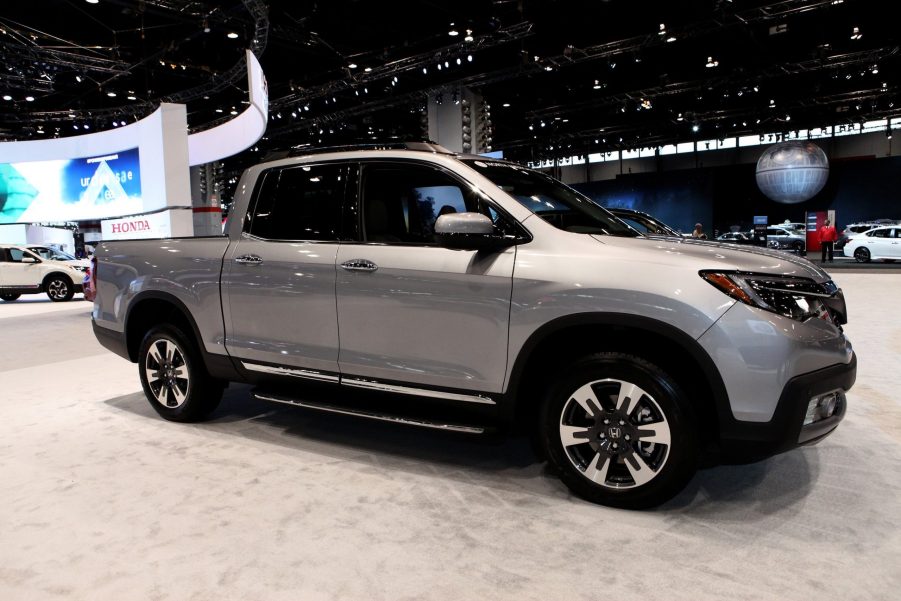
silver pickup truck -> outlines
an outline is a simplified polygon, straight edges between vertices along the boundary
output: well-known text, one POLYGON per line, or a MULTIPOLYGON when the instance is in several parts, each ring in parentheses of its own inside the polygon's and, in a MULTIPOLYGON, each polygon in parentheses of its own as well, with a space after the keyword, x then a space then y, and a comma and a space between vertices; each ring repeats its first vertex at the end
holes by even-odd
POLYGON ((646 238, 559 181, 511 162, 451 154, 436 146, 418 149, 373 149, 312 154, 273 161, 248 169, 238 184, 227 235, 221 237, 109 242, 98 245, 93 326, 100 343, 137 364, 148 401, 161 416, 172 421, 198 421, 213 412, 228 381, 251 383, 255 398, 415 425, 474 433, 501 428, 527 432, 567 486, 592 502, 631 508, 654 506, 683 489, 704 456, 724 461, 749 461, 820 440, 834 429, 845 414, 846 392, 855 381, 856 358, 840 326, 847 320, 844 297, 825 272, 805 260, 780 252, 673 238, 646 238))

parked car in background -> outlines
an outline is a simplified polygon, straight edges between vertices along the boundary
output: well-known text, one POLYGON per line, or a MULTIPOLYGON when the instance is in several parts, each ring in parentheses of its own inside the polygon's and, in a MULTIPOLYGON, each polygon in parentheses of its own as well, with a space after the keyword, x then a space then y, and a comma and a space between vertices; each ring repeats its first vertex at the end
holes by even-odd
POLYGON ((771 226, 766 229, 767 241, 767 246, 774 249, 798 252, 803 252, 806 247, 806 236, 804 232, 799 232, 779 226, 771 226))
POLYGON ((647 213, 635 210, 622 208, 608 208, 608 210, 616 216, 641 233, 647 235, 653 235, 673 237, 683 237, 682 232, 666 224, 647 213))
POLYGON ((842 249, 843 254, 847 257, 852 257, 859 262, 868 262, 872 260, 901 260, 901 226, 882 226, 854 236, 849 239, 842 249))
POLYGON ((82 283, 87 266, 81 262, 69 260, 45 259, 23 246, 3 244, 0 247, 0 299, 8 302, 16 300, 23 294, 33 294, 46 293, 53 302, 69 301, 75 293, 82 291, 82 283))
POLYGON ((753 243, 753 238, 743 232, 727 232, 717 237, 716 240, 722 242, 726 242, 734 244, 749 244, 753 243))

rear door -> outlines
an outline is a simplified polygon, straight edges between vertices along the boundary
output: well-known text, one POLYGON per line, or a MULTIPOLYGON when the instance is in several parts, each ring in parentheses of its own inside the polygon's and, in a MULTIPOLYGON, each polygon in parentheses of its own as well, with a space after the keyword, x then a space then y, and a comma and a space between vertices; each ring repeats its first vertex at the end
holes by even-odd
POLYGON ((372 380, 422 386, 494 392, 501 391, 506 368, 507 343, 515 246, 496 252, 453 250, 436 245, 432 229, 438 216, 450 212, 479 211, 492 217, 500 230, 506 232, 516 224, 487 203, 468 183, 438 166, 426 163, 377 161, 362 163, 356 217, 355 242, 343 243, 338 249, 337 302, 341 340, 340 367, 345 384, 378 388, 372 380))
POLYGON ((250 370, 273 373, 286 373, 277 366, 288 366, 291 375, 333 381, 337 380, 338 326, 335 299, 335 267, 348 166, 341 163, 323 163, 270 169, 262 173, 240 239, 230 247, 223 265, 222 285, 227 350, 250 370))
POLYGON ((896 259, 901 258, 901 227, 894 227, 890 232, 889 237, 887 240, 888 243, 887 256, 896 259))

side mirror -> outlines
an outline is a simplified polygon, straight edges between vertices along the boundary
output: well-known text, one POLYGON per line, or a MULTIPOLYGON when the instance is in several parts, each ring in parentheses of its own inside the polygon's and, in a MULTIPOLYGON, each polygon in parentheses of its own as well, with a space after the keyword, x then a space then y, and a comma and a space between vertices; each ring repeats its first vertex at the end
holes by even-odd
POLYGON ((33 264, 41 262, 37 259, 33 257, 27 256, 23 256, 20 262, 22 263, 29 264, 33 264))
POLYGON ((467 212, 463 213, 451 213, 439 216, 435 223, 434 231, 436 239, 440 245, 450 249, 473 250, 490 250, 512 245, 515 241, 496 233, 494 225, 489 217, 477 212, 467 212))

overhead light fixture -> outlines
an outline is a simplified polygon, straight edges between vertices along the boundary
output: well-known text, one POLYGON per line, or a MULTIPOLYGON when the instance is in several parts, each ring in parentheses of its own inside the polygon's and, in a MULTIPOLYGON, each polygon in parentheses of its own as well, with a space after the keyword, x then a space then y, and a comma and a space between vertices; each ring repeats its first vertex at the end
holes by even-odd
POLYGON ((135 100, 137 99, 136 96, 132 95, 128 95, 127 98, 129 100, 135 100))
POLYGON ((117 96, 116 92, 112 91, 108 91, 107 94, 107 96, 111 97, 115 97, 117 96))
POLYGON ((216 111, 214 112, 221 113, 223 112, 223 109, 219 108, 218 108, 214 110, 216 111))
POLYGON ((862 35, 860 31, 859 27, 855 26, 852 31, 852 36, 851 34, 850 39, 854 40, 858 40, 862 38, 862 35))
POLYGON ((423 67, 422 70, 423 74, 427 74, 428 73, 427 68, 428 67, 423 67))
POLYGON ((32 102, 36 99, 32 96, 26 96, 25 99, 28 102, 32 102))
POLYGON ((509 107, 512 105, 509 103, 504 103, 501 105, 505 108, 509 107))
POLYGON ((230 39, 236 39, 240 36, 235 32, 229 32, 226 36, 230 39))
POLYGON ((668 36, 665 41, 668 43, 671 43, 676 41, 678 39, 674 36, 668 36))
POLYGON ((356 69, 357 68, 357 64, 353 62, 352 62, 348 64, 348 68, 352 69, 356 69))
POLYGON ((683 121, 684 119, 683 115, 682 113, 678 113, 678 115, 676 119, 678 121, 683 121))
POLYGON ((597 90, 600 89, 601 89, 602 85, 601 85, 599 80, 595 79, 594 82, 593 89, 597 90))
POLYGON ((665 35, 666 31, 666 28, 664 23, 660 23, 659 25, 659 29, 658 34, 661 35, 665 35))
POLYGON ((456 36, 460 34, 459 33, 454 26, 454 23, 450 23, 450 30, 448 31, 448 35, 452 36, 456 36))
POLYGON ((874 74, 878 74, 879 70, 877 65, 874 64, 871 69, 871 73, 874 74))
POLYGON ((239 113, 234 109, 230 111, 230 114, 232 115, 236 115, 239 113))
POLYGON ((710 68, 717 67, 718 65, 718 61, 714 60, 712 56, 708 56, 708 60, 705 67, 710 68))
POLYGON ((14 98, 10 95, 5 95, 1 98, 6 101, 10 101, 14 98))
POLYGON ((372 68, 370 67, 365 67, 364 70, 364 72, 368 72, 367 73, 372 71, 372 68))
POLYGON ((82 77, 80 75, 76 75, 75 78, 78 83, 82 82, 82 77))
POLYGON ((92 4, 98 4, 99 2, 99 0, 86 0, 87 3, 92 4))
POLYGON ((769 103, 769 107, 772 108, 776 107, 775 106, 775 101, 774 99, 770 99, 769 103))
POLYGON ((692 132, 698 132, 699 130, 699 125, 697 124, 693 124, 692 127, 692 132))
POLYGON ((467 42, 473 42, 474 40, 472 33, 473 33, 471 29, 466 29, 466 36, 464 37, 464 41, 467 42))
POLYGON ((459 56, 456 60, 457 65, 461 65, 462 64, 462 60, 459 56))
POLYGON ((788 114, 786 114, 785 117, 785 121, 789 121, 791 120, 791 116, 788 114))
POLYGON ((467 60, 468 62, 472 62, 473 60, 473 56, 470 54, 471 55, 467 55, 467 60))
POLYGON ((203 32, 208 34, 211 30, 209 26, 209 23, 207 19, 203 19, 202 25, 203 27, 203 32))
POLYGON ((89 124, 85 123, 83 126, 84 129, 86 130, 90 129, 90 128, 89 124))

